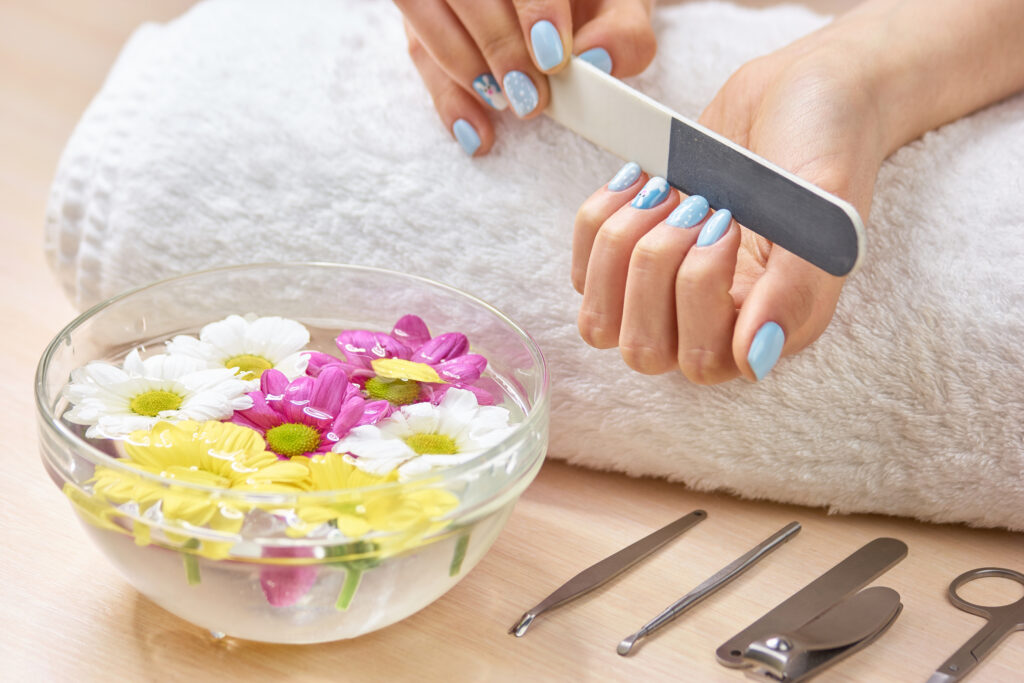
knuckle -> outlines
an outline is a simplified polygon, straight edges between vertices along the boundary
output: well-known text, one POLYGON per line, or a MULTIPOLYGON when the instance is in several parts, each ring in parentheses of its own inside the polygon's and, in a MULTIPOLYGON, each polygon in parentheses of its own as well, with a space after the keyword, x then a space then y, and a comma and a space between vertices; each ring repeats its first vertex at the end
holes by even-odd
POLYGON ((602 249, 619 252, 622 251, 632 251, 636 243, 636 239, 630 226, 624 223, 616 224, 611 224, 607 223, 602 226, 597 235, 595 242, 595 249, 599 246, 602 249))
POLYGON ((655 344, 631 341, 620 345, 620 352, 623 359, 630 368, 643 374, 655 375, 665 372, 673 366, 672 354, 655 344))
POLYGON ((616 347, 617 341, 617 331, 610 328, 604 316, 593 311, 581 310, 578 320, 578 328, 581 336, 586 343, 594 348, 603 349, 616 347))
POLYGON ((525 49, 522 36, 518 31, 488 31, 477 38, 477 45, 487 61, 493 65, 515 61, 525 49))
POLYGON ((603 221, 603 216, 594 202, 585 202, 577 212, 574 223, 574 229, 578 231, 585 231, 589 233, 593 233, 597 231, 603 221))
POLYGON ((622 13, 617 19, 617 29, 621 42, 621 49, 627 53, 627 62, 634 64, 633 71, 640 71, 652 61, 657 51, 657 40, 649 19, 643 12, 622 13))
POLYGON ((701 348, 689 348, 680 350, 677 359, 679 369, 689 381, 701 385, 708 385, 717 383, 723 368, 721 358, 713 350, 701 348))

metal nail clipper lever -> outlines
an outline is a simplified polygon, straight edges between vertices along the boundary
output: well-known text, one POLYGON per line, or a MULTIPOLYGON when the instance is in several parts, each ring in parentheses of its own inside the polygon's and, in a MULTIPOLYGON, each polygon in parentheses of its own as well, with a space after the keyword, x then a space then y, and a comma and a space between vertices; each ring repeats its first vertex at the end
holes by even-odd
POLYGON ((841 277, 852 272, 864 256, 864 225, 854 206, 675 112, 580 59, 574 59, 560 73, 548 76, 551 96, 546 112, 552 119, 623 159, 635 161, 650 174, 660 176, 685 193, 703 195, 714 209, 728 209, 740 224, 831 274, 841 277))
POLYGON ((986 618, 989 622, 983 627, 957 651, 928 679, 928 683, 951 683, 962 679, 1007 636, 1014 631, 1024 630, 1024 596, 1011 604, 997 606, 981 606, 963 599, 957 592, 962 585, 976 579, 988 577, 996 577, 1010 579, 1024 586, 1024 574, 1013 570, 1000 568, 980 568, 965 572, 952 581, 948 590, 948 596, 951 603, 963 611, 986 618))
POLYGON ((893 538, 879 538, 867 544, 719 647, 716 652, 719 662, 729 667, 746 668, 748 676, 762 680, 790 683, 809 679, 826 667, 870 644, 894 622, 902 608, 898 593, 888 588, 876 587, 860 590, 906 556, 907 545, 893 538))
POLYGON ((707 597, 726 585, 755 564, 762 558, 797 534, 801 528, 800 523, 792 522, 734 561, 706 580, 693 590, 671 605, 636 632, 622 640, 616 650, 623 657, 630 654, 638 641, 652 634, 675 619, 707 597))
POLYGON ((575 576, 527 612, 510 628, 509 633, 521 638, 537 616, 573 600, 595 589, 632 566, 707 517, 705 510, 695 510, 584 570, 575 576))

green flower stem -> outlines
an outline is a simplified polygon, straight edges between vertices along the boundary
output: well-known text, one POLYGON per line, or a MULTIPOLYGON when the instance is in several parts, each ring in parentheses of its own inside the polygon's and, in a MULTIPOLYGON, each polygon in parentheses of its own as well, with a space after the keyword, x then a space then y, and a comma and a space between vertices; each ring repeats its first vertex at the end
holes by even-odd
POLYGON ((347 566, 345 579, 340 593, 335 606, 337 610, 342 611, 347 610, 359 586, 363 574, 362 570, 347 566))
POLYGON ((470 531, 465 531, 459 537, 456 542, 452 559, 450 564, 449 571, 449 576, 456 576, 461 570, 470 538, 470 531))
MULTIPOLYGON (((201 581, 200 575, 199 558, 194 554, 187 551, 182 553, 186 573, 187 583, 190 585, 198 585, 201 581)), ((192 550, 198 549, 200 543, 198 539, 192 538, 187 541, 183 547, 192 550)))

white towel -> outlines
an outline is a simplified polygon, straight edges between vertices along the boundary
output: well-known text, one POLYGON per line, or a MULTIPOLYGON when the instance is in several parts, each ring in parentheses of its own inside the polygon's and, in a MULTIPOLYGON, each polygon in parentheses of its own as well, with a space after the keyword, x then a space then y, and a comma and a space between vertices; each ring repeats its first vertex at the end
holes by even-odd
MULTIPOLYGON (((47 220, 47 249, 68 294, 80 307, 141 282, 213 265, 271 260, 319 259, 375 265, 432 277, 475 293, 512 316, 536 337, 548 357, 554 379, 550 455, 581 465, 683 481, 693 487, 851 512, 877 512, 1024 530, 1024 97, 1011 99, 925 136, 896 153, 882 168, 870 221, 866 266, 847 283, 832 325, 818 342, 797 356, 781 360, 764 382, 733 381, 717 387, 692 386, 677 373, 649 378, 628 370, 616 350, 594 351, 580 340, 574 323, 580 300, 569 284, 571 221, 580 202, 615 173, 621 162, 544 118, 521 123, 508 114, 499 117, 496 147, 488 157, 469 160, 440 123, 407 56, 398 13, 388 2, 357 0, 207 0, 171 24, 142 26, 132 37, 68 143, 54 183, 47 220)), ((656 10, 659 56, 633 86, 693 118, 735 67, 827 22, 805 6, 694 1, 656 10)))

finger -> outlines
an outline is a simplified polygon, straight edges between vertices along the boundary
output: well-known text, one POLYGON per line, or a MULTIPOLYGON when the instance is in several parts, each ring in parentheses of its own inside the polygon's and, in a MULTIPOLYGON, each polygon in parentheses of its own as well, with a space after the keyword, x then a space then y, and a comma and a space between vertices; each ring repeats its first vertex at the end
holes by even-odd
POLYGON ((635 75, 643 71, 653 59, 657 49, 657 44, 650 17, 650 3, 645 0, 624 0, 620 2, 603 2, 596 5, 596 13, 579 25, 573 38, 574 49, 578 56, 606 72, 621 78, 635 75))
POLYGON ((730 293, 734 275, 740 238, 740 229, 731 220, 731 213, 726 210, 718 210, 704 222, 695 244, 686 255, 676 277, 677 359, 680 369, 687 378, 698 384, 714 384, 736 377, 740 372, 733 359, 732 348, 733 331, 737 315, 734 300, 730 293))
POLYGON ((780 357, 798 352, 818 338, 831 321, 844 279, 830 275, 780 247, 773 246, 763 275, 758 279, 745 299, 736 323, 732 347, 735 363, 747 378, 757 380, 762 380, 774 366, 780 357))
POLYGON ((695 195, 687 198, 662 222, 640 238, 631 255, 626 284, 622 323, 619 339, 620 353, 627 364, 633 369, 646 374, 660 374, 677 368, 677 315, 675 299, 675 282, 677 273, 688 251, 697 240, 702 224, 708 213, 708 203, 703 197, 695 195))
POLYGON ((568 0, 512 0, 514 5, 524 37, 531 48, 531 55, 535 64, 540 71, 553 74, 563 68, 571 54, 573 30, 571 9, 568 0))
POLYGON ((411 28, 406 23, 409 53, 424 82, 443 123, 469 156, 486 154, 492 146, 494 141, 493 127, 481 104, 449 77, 433 59, 411 28))
POLYGON ((538 114, 547 106, 549 91, 547 81, 542 72, 537 69, 523 40, 519 20, 514 7, 506 0, 449 0, 450 6, 477 46, 492 73, 500 80, 503 93, 516 115, 522 118, 529 118, 538 114))
POLYGON ((468 32, 446 3, 441 0, 395 0, 406 20, 425 49, 450 78, 484 103, 497 110, 504 110, 508 105, 494 76, 479 49, 468 32))
POLYGON ((627 162, 609 182, 584 201, 577 213, 574 224, 571 271, 573 286, 581 295, 584 291, 587 268, 594 240, 600 228, 608 218, 633 198, 648 179, 636 162, 627 162))
POLYGON ((678 203, 678 193, 670 187, 663 177, 654 177, 649 180, 629 204, 621 208, 602 225, 595 238, 587 269, 582 303, 578 319, 578 326, 582 337, 589 344, 598 348, 609 348, 617 346, 622 318, 625 288, 630 256, 638 240, 667 216, 678 203))

